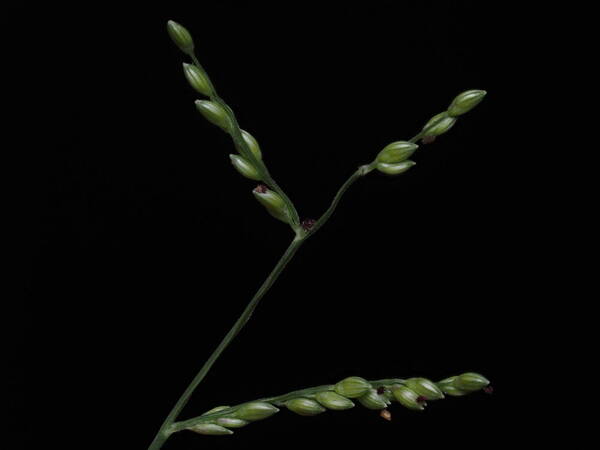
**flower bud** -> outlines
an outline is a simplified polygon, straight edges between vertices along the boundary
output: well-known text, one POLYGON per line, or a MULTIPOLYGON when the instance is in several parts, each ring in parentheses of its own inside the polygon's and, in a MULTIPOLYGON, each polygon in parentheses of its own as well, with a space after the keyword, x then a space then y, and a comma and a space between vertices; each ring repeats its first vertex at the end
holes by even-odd
POLYGON ((269 417, 280 411, 278 408, 271 404, 266 402, 251 402, 243 405, 234 412, 233 415, 235 418, 244 420, 249 421, 255 421, 264 419, 269 417))
POLYGON ((202 423, 193 426, 188 429, 197 433, 205 435, 229 435, 234 433, 232 431, 219 425, 208 423, 202 423))
POLYGON ((425 137, 430 136, 437 136, 442 134, 446 132, 455 124, 456 120, 455 118, 449 116, 447 112, 445 111, 431 118, 423 128, 425 137))
POLYGON ((229 156, 233 165, 240 174, 247 178, 260 181, 261 177, 257 170, 245 159, 239 155, 231 154, 229 156))
POLYGON ((231 417, 223 417, 216 419, 216 424, 224 427, 231 428, 239 428, 244 426, 248 424, 249 422, 245 420, 235 418, 231 417))
POLYGON ((211 84, 205 74, 196 66, 192 64, 183 63, 184 74, 189 84, 198 92, 206 96, 210 96, 212 92, 211 84))
POLYGON ((196 100, 195 104, 199 112, 210 122, 220 127, 225 131, 228 132, 231 127, 231 123, 229 117, 224 109, 217 103, 206 100, 196 100))
POLYGON ((423 410, 425 406, 423 401, 420 401, 421 396, 411 389, 403 385, 397 385, 393 387, 392 391, 395 398, 399 403, 408 408, 414 410, 423 410))
POLYGON ((311 416, 319 414, 327 410, 315 401, 311 399, 305 398, 296 398, 287 401, 285 405, 289 410, 303 416, 311 416))
POLYGON ((260 185, 252 191, 256 198, 267 210, 272 216, 288 224, 289 220, 285 203, 281 197, 275 192, 266 188, 264 185, 260 185))
POLYGON ((468 393, 459 389, 454 386, 454 380, 458 377, 454 376, 440 381, 436 384, 444 393, 453 396, 462 396, 468 393))
POLYGON ((349 409, 354 407, 355 405, 351 400, 336 393, 331 391, 326 391, 317 393, 315 397, 318 402, 322 405, 329 409, 334 410, 344 410, 349 409))
POLYGON ((460 375, 455 378, 452 385, 462 391, 471 392, 479 390, 489 385, 490 381, 481 375, 476 373, 469 372, 460 375))
POLYGON ((349 377, 337 383, 334 387, 335 392, 345 397, 350 398, 356 398, 360 397, 366 393, 371 389, 371 385, 368 381, 361 377, 353 376, 354 377, 349 377))
POLYGON ((388 175, 397 175, 405 172, 415 165, 417 164, 412 160, 408 160, 398 163, 377 163, 376 168, 381 172, 388 175))
POLYGON ((438 382, 436 384, 440 387, 448 385, 452 385, 454 381, 456 378, 456 376, 451 376, 453 377, 449 377, 438 382))
POLYGON ((408 159, 415 151, 418 147, 418 145, 410 142, 404 141, 398 141, 390 144, 385 147, 380 152, 376 158, 377 162, 384 163, 399 163, 404 161, 408 159))
POLYGON ((406 381, 405 385, 411 389, 419 395, 423 397, 427 400, 434 400, 443 399, 444 397, 443 393, 437 385, 428 379, 418 377, 420 378, 411 378, 406 381))
POLYGON ((379 410, 383 409, 387 407, 389 403, 385 397, 377 393, 377 390, 373 389, 369 389, 364 395, 358 398, 358 401, 364 406, 369 409, 379 410))
POLYGON ((441 387, 441 389, 445 394, 456 397, 461 396, 468 394, 468 392, 460 390, 452 385, 445 385, 441 387))
POLYGON ((215 413, 219 411, 224 410, 230 408, 230 406, 219 406, 214 408, 202 414, 203 415, 207 415, 215 413))
POLYGON ((169 20, 167 24, 167 30, 169 35, 173 41, 184 53, 191 54, 194 49, 194 45, 192 37, 187 29, 176 22, 169 20))
POLYGON ((258 160, 262 160, 262 153, 259 146, 258 142, 256 140, 251 134, 244 130, 241 130, 242 137, 244 140, 249 149, 254 155, 258 160))
POLYGON ((479 104, 487 93, 482 90, 468 90, 458 95, 453 101, 449 107, 447 113, 448 111, 449 116, 454 117, 464 114, 472 109, 479 104))

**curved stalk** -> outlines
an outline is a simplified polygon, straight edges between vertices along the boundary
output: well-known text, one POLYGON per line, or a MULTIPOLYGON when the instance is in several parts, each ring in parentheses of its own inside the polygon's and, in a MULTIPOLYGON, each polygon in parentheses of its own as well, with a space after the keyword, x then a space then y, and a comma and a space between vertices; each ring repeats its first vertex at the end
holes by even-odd
POLYGON ((307 233, 307 237, 311 236, 327 222, 332 215, 342 197, 347 190, 355 181, 371 172, 375 167, 375 162, 370 164, 359 167, 342 185, 334 197, 331 204, 322 216, 321 216, 307 233))

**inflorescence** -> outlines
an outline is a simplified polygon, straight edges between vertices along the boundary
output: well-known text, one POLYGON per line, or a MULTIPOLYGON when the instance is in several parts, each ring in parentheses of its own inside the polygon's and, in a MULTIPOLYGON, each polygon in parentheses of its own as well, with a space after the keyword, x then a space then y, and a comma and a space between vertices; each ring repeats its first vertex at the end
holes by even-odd
POLYGON ((422 411, 429 401, 441 400, 445 395, 458 396, 481 390, 491 393, 489 381, 481 375, 471 372, 445 379, 435 383, 425 378, 395 379, 368 381, 359 377, 349 377, 335 384, 309 388, 274 397, 260 399, 235 406, 218 406, 198 417, 182 421, 175 421, 194 391, 223 351, 248 321, 260 301, 305 240, 317 232, 332 215, 345 192, 355 181, 373 171, 393 176, 401 174, 414 167, 415 162, 410 159, 421 143, 428 144, 451 129, 456 123, 458 118, 478 105, 487 93, 482 90, 468 90, 456 96, 446 110, 432 117, 412 139, 393 142, 384 147, 370 163, 362 165, 343 183, 326 211, 317 219, 300 219, 294 204, 271 176, 263 160, 263 153, 256 139, 247 131, 240 128, 233 111, 218 94, 213 84, 194 53, 194 43, 189 31, 175 21, 168 21, 167 29, 171 39, 192 61, 183 65, 184 76, 192 88, 207 99, 196 100, 195 105, 204 118, 216 125, 232 137, 237 153, 228 155, 233 166, 244 177, 259 183, 252 192, 257 201, 275 218, 289 225, 295 233, 295 238, 220 344, 210 356, 168 415, 148 450, 159 450, 172 433, 184 430, 210 435, 232 435, 232 430, 271 416, 283 408, 303 416, 313 416, 329 410, 346 410, 355 406, 355 401, 368 409, 379 410, 382 418, 391 421, 391 414, 387 407, 394 401, 411 410, 422 411))
POLYGON ((243 427, 253 422, 268 418, 285 408, 301 416, 314 416, 329 410, 339 411, 353 408, 356 402, 368 409, 380 411, 380 416, 391 421, 391 414, 388 409, 393 401, 413 411, 423 411, 429 402, 444 399, 445 395, 461 396, 480 390, 490 391, 489 381, 480 374, 470 372, 447 378, 436 383, 426 378, 392 379, 369 381, 357 376, 349 377, 333 385, 325 385, 296 391, 276 397, 266 398, 233 406, 218 406, 197 417, 187 420, 173 423, 168 431, 170 433, 186 430, 209 435, 227 435, 233 433, 232 429, 243 427))

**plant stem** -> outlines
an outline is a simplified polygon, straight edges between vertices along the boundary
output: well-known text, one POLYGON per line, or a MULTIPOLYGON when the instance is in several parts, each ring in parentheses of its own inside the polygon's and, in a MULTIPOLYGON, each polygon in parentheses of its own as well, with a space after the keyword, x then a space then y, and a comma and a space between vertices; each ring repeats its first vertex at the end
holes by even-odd
POLYGON ((177 402, 165 420, 150 446, 148 450, 155 450, 160 449, 168 437, 167 430, 177 417, 187 403, 193 392, 209 371, 214 363, 225 349, 248 321, 260 301, 276 280, 303 242, 304 238, 296 238, 292 242, 267 278, 263 283, 235 323, 192 381, 177 402))
POLYGON ((359 167, 344 183, 337 192, 330 206, 321 217, 317 221, 307 233, 307 237, 311 236, 327 222, 332 215, 342 197, 347 190, 354 182, 374 169, 375 163, 373 163, 359 167))

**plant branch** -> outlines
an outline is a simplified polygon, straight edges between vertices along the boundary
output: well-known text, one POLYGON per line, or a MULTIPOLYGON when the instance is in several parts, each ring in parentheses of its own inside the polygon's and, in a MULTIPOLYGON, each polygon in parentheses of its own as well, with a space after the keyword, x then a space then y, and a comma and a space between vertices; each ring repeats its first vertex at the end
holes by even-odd
POLYGON ((330 206, 325 212, 310 229, 307 233, 306 237, 313 235, 319 229, 330 219, 341 199, 344 194, 353 183, 363 176, 367 174, 375 168, 375 162, 370 164, 359 167, 342 185, 334 197, 330 206))
POLYGON ((195 389, 204 378, 220 355, 244 326, 251 316, 260 301, 276 280, 303 242, 303 239, 294 239, 265 281, 263 283, 235 323, 192 381, 177 402, 165 420, 149 448, 149 450, 155 450, 160 449, 163 443, 168 437, 167 431, 170 426, 175 420, 188 401, 195 389))
MULTIPOLYGON (((444 394, 454 396, 462 396, 480 390, 490 393, 489 382, 485 377, 475 373, 466 373, 461 375, 447 378, 435 383, 424 378, 412 378, 408 379, 392 378, 369 381, 362 379, 364 392, 354 392, 353 398, 362 397, 357 400, 369 409, 383 410, 395 400, 410 409, 422 410, 426 404, 426 400, 440 400, 444 398, 444 394), (374 402, 363 403, 364 396, 375 396, 374 402), (407 391, 410 398, 408 400, 405 395, 407 391), (404 391, 398 394, 399 389, 404 391)), ((336 384, 323 385, 293 391, 282 395, 267 397, 229 407, 223 406, 214 408, 200 416, 174 423, 165 431, 168 435, 185 430, 195 431, 204 434, 201 429, 216 423, 223 423, 227 426, 227 420, 242 420, 241 426, 262 418, 247 419, 245 424, 243 419, 245 415, 243 411, 253 405, 262 404, 279 407, 287 407, 291 409, 288 402, 300 399, 319 403, 326 407, 314 412, 319 414, 327 408, 336 409, 349 409, 356 405, 346 397, 346 404, 344 408, 328 403, 326 397, 317 395, 326 392, 335 392, 338 398, 343 398, 338 389, 339 385, 352 378, 359 379, 359 377, 351 377, 336 384)), ((273 408, 270 415, 279 411, 273 408)), ((294 411, 302 415, 302 412, 294 411)))
MULTIPOLYGON (((308 398, 313 399, 318 392, 334 391, 335 385, 331 384, 329 385, 323 385, 294 391, 281 395, 263 398, 252 401, 255 402, 267 402, 277 406, 284 406, 286 401, 296 398, 308 398)), ((240 404, 208 414, 206 414, 183 421, 175 422, 169 428, 167 432, 170 434, 187 429, 195 425, 202 423, 209 423, 220 417, 226 416, 230 416, 243 405, 249 402, 245 402, 240 404)), ((390 386, 396 384, 405 384, 405 379, 393 378, 392 379, 374 380, 369 382, 374 389, 382 386, 390 386)))
POLYGON ((249 149, 241 134, 241 130, 237 121, 235 114, 231 108, 218 94, 210 78, 194 54, 189 55, 194 64, 205 76, 210 85, 212 93, 209 97, 211 101, 218 104, 224 109, 228 116, 232 125, 230 134, 239 153, 251 163, 261 175, 262 181, 280 195, 285 203, 292 221, 292 227, 297 234, 300 227, 300 221, 298 213, 293 203, 287 195, 276 182, 270 174, 264 162, 256 157, 249 149))
MULTIPOLYGON (((330 206, 311 228, 306 234, 306 237, 310 237, 328 221, 334 212, 343 196, 348 189, 355 181, 371 172, 376 166, 376 161, 369 163, 371 164, 360 166, 343 184, 334 197, 330 206)), ((415 143, 420 139, 431 129, 441 121, 437 120, 432 123, 410 139, 409 142, 415 143)))

